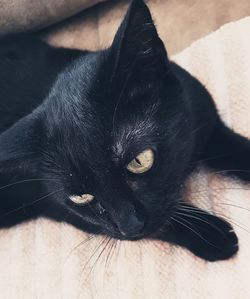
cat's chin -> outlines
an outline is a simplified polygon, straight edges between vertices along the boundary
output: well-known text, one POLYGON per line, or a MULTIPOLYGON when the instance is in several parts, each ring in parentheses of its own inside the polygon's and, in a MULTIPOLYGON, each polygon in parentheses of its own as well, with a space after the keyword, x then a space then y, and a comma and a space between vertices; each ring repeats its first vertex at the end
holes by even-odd
POLYGON ((145 238, 149 235, 148 234, 144 233, 142 233, 134 235, 126 235, 121 233, 113 232, 107 232, 106 234, 112 238, 117 239, 123 241, 137 241, 145 238))
POLYGON ((145 234, 139 234, 141 235, 131 236, 126 236, 120 235, 119 238, 120 240, 129 241, 136 241, 146 238, 147 235, 145 234))
POLYGON ((144 239, 153 239, 151 240, 160 239, 158 238, 162 231, 162 230, 166 230, 170 224, 170 223, 165 221, 162 223, 158 223, 158 225, 152 226, 146 225, 146 227, 139 233, 133 234, 123 233, 119 231, 105 228, 104 233, 109 237, 123 241, 138 241, 144 239))
MULTIPOLYGON (((160 225, 159 227, 153 230, 145 230, 140 233, 132 235, 130 234, 124 234, 120 232, 114 231, 105 231, 105 234, 110 237, 116 239, 123 241, 138 241, 144 239, 157 239, 158 233, 158 232, 163 225, 160 225)), ((166 225, 165 226, 166 228, 166 225)))

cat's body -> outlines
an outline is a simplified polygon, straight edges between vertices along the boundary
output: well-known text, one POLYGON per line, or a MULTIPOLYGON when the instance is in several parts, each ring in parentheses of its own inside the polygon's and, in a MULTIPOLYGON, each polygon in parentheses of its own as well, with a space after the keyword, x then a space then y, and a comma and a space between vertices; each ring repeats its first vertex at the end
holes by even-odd
POLYGON ((0 68, 2 70, 0 77, 1 103, 0 104, 0 132, 5 130, 18 120, 33 111, 44 99, 47 95, 59 72, 64 68, 72 61, 80 55, 84 55, 83 51, 53 48, 31 35, 10 35, 5 37, 0 38, 0 68))
POLYGON ((0 226, 10 226, 34 217, 43 216, 60 221, 66 221, 85 231, 105 234, 122 239, 138 239, 145 237, 162 239, 185 247, 204 259, 211 260, 226 259, 237 252, 237 238, 230 225, 223 220, 185 203, 182 198, 182 190, 186 179, 195 167, 198 160, 204 159, 212 167, 225 170, 248 181, 250 142, 224 126, 218 115, 214 104, 208 92, 197 80, 179 66, 168 60, 164 47, 157 34, 147 7, 139 0, 134 0, 110 49, 95 53, 53 48, 31 36, 0 38, 0 207, 1 215, 0 226), (141 161, 148 163, 145 155, 154 161, 143 174, 130 173, 128 165, 142 169, 141 161), (234 173, 233 168, 243 171, 234 173), (84 197, 89 200, 80 204, 84 197), (140 153, 145 153, 140 162, 140 153))
MULTIPOLYGON (((72 67, 74 60, 77 67, 83 58, 91 52, 60 48, 54 48, 32 35, 11 35, 0 39, 0 69, 5 71, 1 72, 0 77, 1 103, 0 101, 0 133, 7 129, 23 117, 27 115, 44 102, 58 75, 63 70, 68 66, 72 67)), ((192 96, 188 97, 187 101, 194 120, 195 128, 194 135, 196 138, 197 149, 193 152, 196 152, 203 148, 209 137, 216 123, 217 113, 210 96, 201 84, 187 72, 175 63, 171 62, 171 70, 180 81, 185 93, 192 96)))

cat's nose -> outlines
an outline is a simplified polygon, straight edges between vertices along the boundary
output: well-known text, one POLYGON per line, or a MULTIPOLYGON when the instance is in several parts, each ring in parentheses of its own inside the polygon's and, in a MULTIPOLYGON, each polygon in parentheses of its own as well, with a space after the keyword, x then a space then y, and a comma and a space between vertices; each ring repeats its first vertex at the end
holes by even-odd
POLYGON ((117 223, 116 223, 121 235, 127 238, 131 238, 139 236, 142 233, 145 223, 143 219, 139 219, 135 214, 131 214, 126 217, 127 218, 122 219, 117 223))

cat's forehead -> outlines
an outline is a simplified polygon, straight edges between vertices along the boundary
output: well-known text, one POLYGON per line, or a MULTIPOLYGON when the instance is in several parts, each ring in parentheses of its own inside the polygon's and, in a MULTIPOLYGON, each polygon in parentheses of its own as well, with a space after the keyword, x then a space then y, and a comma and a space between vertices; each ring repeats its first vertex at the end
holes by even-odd
POLYGON ((157 129, 157 124, 153 118, 147 118, 135 118, 122 124, 122 123, 116 128, 115 133, 113 137, 112 144, 112 149, 115 156, 119 158, 123 158, 128 152, 136 152, 138 148, 142 148, 146 147, 148 143, 152 140, 152 137, 156 135, 157 129))
POLYGON ((76 147, 75 154, 79 153, 78 160, 84 160, 90 163, 95 163, 104 159, 104 153, 108 148, 116 158, 122 158, 128 153, 141 146, 144 147, 149 143, 157 129, 155 118, 155 114, 160 108, 160 99, 154 87, 147 83, 147 86, 128 86, 121 96, 120 90, 114 92, 114 86, 106 84, 109 74, 102 76, 102 66, 106 62, 100 58, 98 54, 91 55, 77 61, 66 74, 60 76, 52 91, 50 100, 46 111, 49 122, 48 127, 54 136, 65 139, 72 143, 72 147, 76 147))

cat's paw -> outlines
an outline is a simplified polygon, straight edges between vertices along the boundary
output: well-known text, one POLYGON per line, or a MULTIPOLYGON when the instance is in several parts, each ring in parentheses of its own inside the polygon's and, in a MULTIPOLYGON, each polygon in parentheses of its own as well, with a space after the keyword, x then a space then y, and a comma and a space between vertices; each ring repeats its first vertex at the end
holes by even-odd
POLYGON ((229 258, 236 254, 238 250, 238 239, 231 225, 223 219, 210 214, 197 208, 193 208, 188 210, 181 212, 178 217, 179 221, 178 226, 182 233, 184 243, 182 244, 186 247, 196 255, 206 260, 211 261, 224 260, 229 258))
POLYGON ((211 225, 207 224, 197 227, 196 230, 200 236, 195 235, 190 236, 190 250, 196 255, 208 261, 212 261, 225 260, 230 258, 234 256, 237 252, 239 248, 238 243, 238 239, 235 233, 232 228, 228 223, 221 219, 217 218, 215 222, 214 218, 212 222, 214 226, 211 229, 211 225))
POLYGON ((210 261, 227 260, 236 254, 238 250, 238 239, 231 225, 221 218, 217 217, 195 207, 185 204, 176 214, 173 218, 172 227, 170 226, 165 230, 164 235, 159 236, 159 238, 168 241, 186 248, 196 255, 205 260, 210 261))

